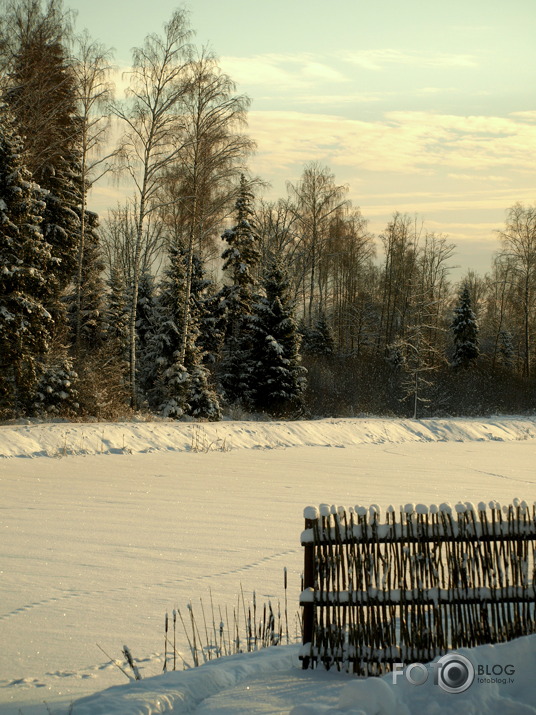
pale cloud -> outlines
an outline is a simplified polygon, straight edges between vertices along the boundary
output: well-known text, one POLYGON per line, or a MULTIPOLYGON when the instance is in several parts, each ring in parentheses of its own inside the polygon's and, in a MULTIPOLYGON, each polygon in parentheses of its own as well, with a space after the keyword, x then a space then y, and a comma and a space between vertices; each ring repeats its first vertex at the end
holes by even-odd
POLYGON ((511 113, 511 116, 529 122, 536 122, 536 110, 531 110, 529 111, 520 111, 511 113))
POLYGON ((478 64, 475 57, 469 54, 453 54, 419 51, 405 51, 389 48, 371 50, 349 51, 340 52, 338 57, 351 64, 369 70, 379 71, 394 64, 399 65, 427 67, 464 68, 476 68, 478 64))
MULTIPOLYGON (((462 54, 451 54, 416 51, 403 51, 387 48, 374 50, 332 52, 328 53, 268 53, 251 56, 223 56, 220 61, 222 68, 240 85, 268 88, 276 88, 280 91, 290 91, 298 89, 307 89, 322 83, 349 83, 355 81, 355 67, 376 72, 398 66, 425 68, 470 69, 478 66, 476 59, 472 55, 462 54)), ((441 89, 433 87, 426 87, 417 91, 424 94, 459 91, 454 88, 441 89)))
POLYGON ((285 180, 297 181, 306 162, 314 160, 331 167, 340 183, 347 182, 350 188, 349 196, 360 207, 373 233, 381 233, 395 210, 424 218, 426 229, 445 234, 457 247, 456 264, 483 272, 489 269, 489 261, 497 242, 495 231, 503 225, 506 208, 519 201, 529 203, 534 200, 533 159, 536 149, 536 116, 468 117, 420 112, 387 112, 377 121, 353 120, 334 115, 293 112, 252 111, 250 115, 250 132, 258 143, 259 151, 252 160, 252 170, 275 181, 272 198, 285 194, 285 180))
POLYGON ((422 87, 422 88, 414 90, 413 94, 426 96, 442 94, 448 93, 449 94, 454 93, 459 94, 461 89, 454 87, 422 87))
POLYGON ((411 215, 418 214, 426 217, 426 227, 440 232, 446 230, 453 235, 459 232, 456 228, 482 226, 487 231, 498 228, 497 222, 490 223, 466 222, 452 222, 452 218, 440 222, 428 220, 432 216, 453 214, 457 216, 469 212, 488 212, 492 211, 499 214, 519 200, 519 190, 508 195, 501 193, 491 193, 484 197, 476 197, 471 194, 457 194, 453 193, 447 198, 439 198, 435 200, 431 198, 425 199, 414 196, 405 200, 401 199, 376 203, 370 202, 370 198, 366 196, 363 205, 366 209, 366 217, 384 216, 387 208, 390 211, 394 210, 411 215))
POLYGON ((334 106, 341 107, 359 104, 370 104, 384 101, 389 93, 371 92, 363 92, 339 94, 326 92, 322 94, 313 94, 307 93, 307 95, 294 97, 294 104, 299 105, 307 105, 313 107, 334 106))
MULTIPOLYGON (((479 176, 479 181, 485 183, 492 183, 501 184, 510 183, 514 180, 510 177, 506 177, 503 175, 488 175, 479 176)), ((464 181, 475 182, 475 174, 452 173, 448 173, 447 177, 456 181, 464 181)))
POLYGON ((315 159, 337 166, 352 166, 358 171, 364 171, 426 175, 444 171, 463 174, 482 172, 497 176, 497 170, 513 172, 533 172, 533 158, 536 151, 536 122, 520 121, 513 117, 492 117, 480 116, 468 117, 420 112, 386 112, 381 120, 368 122, 331 115, 294 112, 252 111, 249 116, 251 131, 260 149, 257 161, 266 168, 283 167, 315 159))
POLYGON ((225 72, 229 74, 239 85, 270 87, 276 87, 280 90, 295 90, 299 88, 307 88, 322 82, 336 83, 347 82, 348 78, 338 70, 331 66, 329 58, 323 58, 309 53, 292 54, 265 54, 249 57, 225 56, 221 58, 220 63, 225 72))

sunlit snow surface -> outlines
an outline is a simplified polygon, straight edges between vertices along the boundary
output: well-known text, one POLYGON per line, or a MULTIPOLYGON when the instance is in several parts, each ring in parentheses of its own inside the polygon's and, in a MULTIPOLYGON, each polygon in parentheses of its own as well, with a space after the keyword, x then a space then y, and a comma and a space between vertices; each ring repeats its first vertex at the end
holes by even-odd
POLYGON ((75 700, 73 714, 182 712, 289 713, 357 712, 376 713, 406 712, 536 714, 536 642, 529 638, 487 650, 490 663, 513 662, 516 672, 514 685, 476 684, 465 694, 452 696, 430 683, 418 688, 405 682, 353 681, 337 673, 300 672, 294 646, 223 660, 190 672, 169 673, 152 680, 163 669, 164 613, 192 601, 199 612, 199 600, 233 608, 242 584, 247 599, 255 590, 258 602, 283 599, 283 567, 288 567, 290 611, 297 612, 303 554, 300 545, 304 506, 324 503, 395 505, 491 501, 509 502, 515 498, 536 500, 536 420, 516 417, 472 420, 423 420, 339 419, 289 423, 225 422, 214 424, 161 423, 5 425, 0 430, 0 484, 0 714, 45 714, 44 700, 52 712, 63 712, 75 700), (139 662, 144 680, 130 684, 95 644, 119 660, 125 642, 139 662))

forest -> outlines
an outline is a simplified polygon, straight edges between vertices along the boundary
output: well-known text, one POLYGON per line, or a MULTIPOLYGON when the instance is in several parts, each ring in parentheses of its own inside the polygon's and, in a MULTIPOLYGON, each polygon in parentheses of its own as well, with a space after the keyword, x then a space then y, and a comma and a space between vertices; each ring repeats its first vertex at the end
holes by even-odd
POLYGON ((246 132, 250 100, 222 70, 213 52, 196 46, 186 9, 175 11, 160 34, 150 34, 133 50, 125 98, 115 97, 113 51, 75 28, 74 15, 57 0, 1 0, 0 50, 0 421, 23 419, 116 420, 130 417, 217 420, 224 418, 289 419, 322 416, 390 415, 416 418, 533 410, 536 384, 534 333, 536 326, 536 207, 519 203, 507 208, 505 224, 497 227, 497 251, 485 276, 469 271, 458 281, 451 280, 454 246, 446 235, 428 231, 420 218, 396 211, 379 236, 370 233, 366 217, 349 201, 349 186, 339 185, 332 170, 311 157, 297 182, 287 182, 287 195, 271 202, 262 198, 266 182, 248 169, 256 145, 246 132), (91 187, 111 178, 125 188, 125 200, 102 217, 91 210, 91 187))

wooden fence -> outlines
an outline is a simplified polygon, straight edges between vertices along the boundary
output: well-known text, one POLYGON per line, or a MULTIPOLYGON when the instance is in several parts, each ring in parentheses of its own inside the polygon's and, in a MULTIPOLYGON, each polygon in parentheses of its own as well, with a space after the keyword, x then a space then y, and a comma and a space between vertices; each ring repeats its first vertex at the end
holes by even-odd
POLYGON ((428 662, 452 649, 505 641, 536 632, 536 506, 515 500, 512 504, 502 507, 496 502, 450 506, 407 505, 396 511, 389 506, 382 524, 378 507, 306 507, 305 528, 301 540, 305 552, 303 586, 300 603, 303 607, 303 645, 301 658, 304 669, 320 663, 364 675, 379 675, 391 669, 394 662, 428 662))

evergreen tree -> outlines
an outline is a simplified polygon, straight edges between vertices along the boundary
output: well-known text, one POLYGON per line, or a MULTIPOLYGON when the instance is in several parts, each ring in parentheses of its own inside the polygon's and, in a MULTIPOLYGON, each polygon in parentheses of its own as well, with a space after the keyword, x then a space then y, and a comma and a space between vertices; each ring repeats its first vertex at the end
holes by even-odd
POLYGON ((54 289, 54 300, 50 307, 52 314, 58 313, 57 322, 66 322, 66 317, 60 306, 64 292, 75 276, 77 261, 77 248, 80 226, 80 204, 81 200, 80 189, 77 185, 76 167, 60 156, 56 167, 49 167, 43 173, 39 183, 46 191, 42 228, 45 239, 51 246, 54 265, 53 272, 51 276, 51 285, 54 289))
POLYGON ((128 353, 129 319, 129 312, 125 284, 121 271, 114 265, 110 271, 110 277, 108 282, 109 290, 108 299, 103 322, 105 341, 111 353, 116 356, 121 358, 124 362, 125 370, 128 353))
POLYGON ((27 409, 40 374, 41 364, 47 355, 53 323, 50 314, 45 307, 50 294, 47 276, 51 260, 50 248, 40 231, 41 215, 44 208, 42 193, 25 167, 22 141, 16 132, 14 119, 6 106, 0 104, 0 414, 17 415, 27 409))
POLYGON ((154 278, 148 271, 144 271, 140 277, 140 282, 138 294, 136 318, 136 326, 138 341, 139 343, 138 347, 141 353, 146 345, 149 334, 153 332, 156 320, 157 304, 156 290, 154 278))
POLYGON ((196 308, 196 296, 192 293, 190 297, 192 304, 189 317, 189 329, 184 363, 180 362, 182 339, 182 322, 184 318, 185 280, 187 268, 187 256, 185 250, 173 248, 170 251, 170 261, 160 287, 158 325, 148 341, 147 361, 155 366, 155 375, 154 386, 149 393, 150 404, 157 409, 163 416, 177 419, 185 415, 213 420, 218 420, 221 416, 220 405, 216 394, 210 384, 210 375, 203 363, 203 353, 198 343, 199 331, 199 314, 196 308))
POLYGON ((450 327, 453 335, 454 349, 451 365, 455 368, 462 368, 466 369, 472 366, 479 356, 479 343, 478 336, 479 330, 476 318, 471 306, 471 299, 468 287, 465 285, 461 293, 458 306, 454 310, 454 316, 450 327))
POLYGON ((319 356, 332 356, 335 351, 335 342, 332 331, 325 315, 322 311, 317 318, 312 328, 303 327, 304 335, 302 350, 304 354, 319 356))
POLYGON ((37 415, 44 417, 59 416, 67 417, 76 415, 79 409, 77 384, 78 374, 74 371, 72 359, 68 357, 64 347, 60 346, 57 351, 52 351, 55 357, 48 358, 46 369, 38 383, 33 399, 32 412, 37 415))
POLYGON ((222 293, 216 289, 215 284, 206 277, 201 259, 194 254, 192 264, 191 302, 195 304, 198 318, 198 337, 197 342, 202 351, 203 363, 208 366, 213 366, 219 362, 225 336, 226 314, 222 293))
POLYGON ((224 302, 227 313, 227 326, 220 372, 220 381, 228 402, 241 402, 247 404, 250 395, 253 369, 251 355, 253 325, 252 320, 255 288, 257 283, 255 273, 260 257, 259 239, 253 219, 253 196, 248 186, 246 179, 242 174, 239 196, 235 205, 237 216, 237 221, 234 227, 225 231, 221 238, 229 244, 222 254, 224 262, 223 268, 232 282, 224 288, 224 302))
MULTIPOLYGON (((72 335, 79 329, 79 341, 74 345, 75 357, 76 380, 72 383, 78 394, 70 399, 80 404, 78 411, 100 419, 116 419, 124 415, 128 399, 126 388, 126 346, 128 339, 128 312, 126 307, 125 288, 119 271, 113 267, 108 284, 103 278, 104 264, 102 258, 97 215, 86 210, 85 227, 84 258, 79 275, 81 282, 72 286, 68 298, 69 321, 72 335)), ((69 407, 69 402, 63 402, 64 407, 69 407)))
POLYGON ((501 330, 499 336, 499 349, 498 351, 500 364, 506 368, 510 368, 513 366, 515 353, 513 343, 512 334, 507 330, 501 330))
POLYGON ((155 284, 152 274, 147 271, 143 271, 140 277, 137 305, 136 320, 137 341, 136 342, 137 356, 138 386, 141 394, 146 394, 154 385, 154 366, 150 353, 150 342, 158 324, 159 310, 155 284))
POLYGON ((39 0, 23 0, 9 8, 5 32, 10 33, 8 67, 9 85, 5 96, 15 116, 28 155, 28 165, 35 179, 46 192, 42 226, 43 235, 51 247, 53 261, 49 280, 54 292, 49 309, 56 318, 56 330, 62 331, 67 317, 61 309, 60 300, 63 292, 75 275, 77 262, 77 249, 80 226, 80 211, 83 190, 80 161, 80 137, 81 121, 77 111, 76 76, 70 63, 64 43, 68 40, 70 30, 68 13, 63 13, 59 0, 51 0, 43 10, 39 0))
POLYGON ((293 306, 290 299, 288 282, 280 266, 274 260, 266 273, 264 280, 265 297, 261 297, 255 306, 254 334, 252 356, 254 369, 253 378, 252 403, 257 410, 264 411, 276 417, 299 416, 303 411, 303 394, 306 384, 306 370, 300 365, 299 348, 300 338, 293 313, 293 306))
POLYGON ((100 246, 100 240, 98 232, 98 215, 86 210, 84 260, 82 267, 80 289, 79 296, 77 290, 74 286, 67 297, 67 302, 71 332, 75 335, 77 318, 77 300, 80 300, 80 347, 84 353, 93 352, 101 347, 105 339, 105 326, 104 322, 106 309, 105 301, 106 287, 102 275, 104 268, 100 246))

